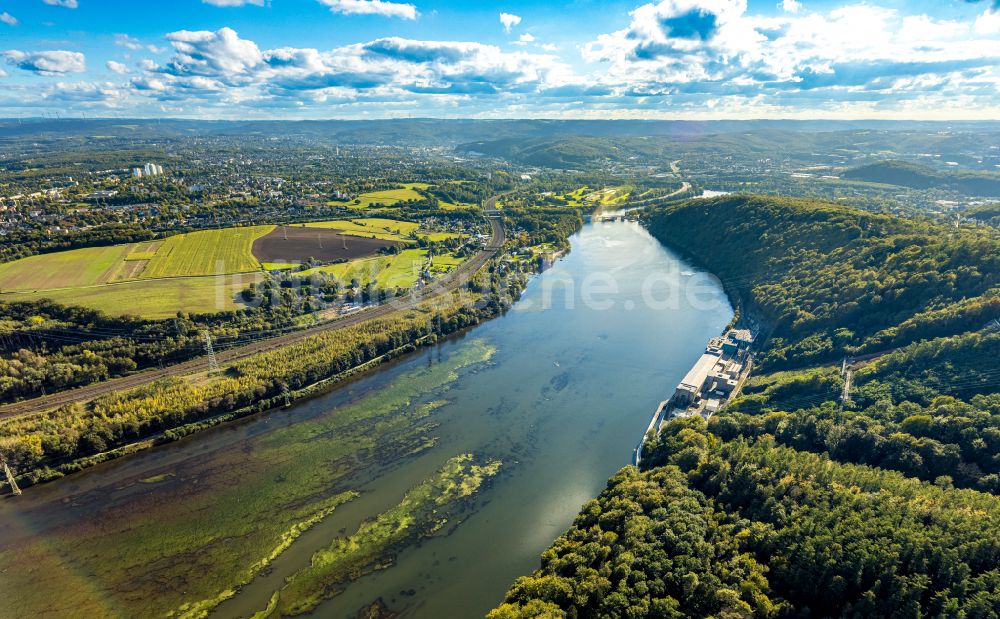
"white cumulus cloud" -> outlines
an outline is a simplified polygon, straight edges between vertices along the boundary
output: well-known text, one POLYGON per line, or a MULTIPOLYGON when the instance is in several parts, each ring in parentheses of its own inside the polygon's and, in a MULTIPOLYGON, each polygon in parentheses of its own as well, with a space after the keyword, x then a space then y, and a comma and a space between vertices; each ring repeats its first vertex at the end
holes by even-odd
POLYGON ((988 9, 985 12, 978 16, 974 23, 974 29, 978 34, 989 35, 1000 33, 1000 8, 992 10, 988 9))
POLYGON ((575 81, 571 68, 554 56, 523 51, 507 52, 495 46, 475 42, 418 40, 390 37, 324 50, 288 47, 263 50, 228 27, 215 31, 181 31, 166 35, 176 53, 162 66, 148 61, 139 65, 144 74, 131 80, 132 89, 142 96, 171 101, 218 101, 219 97, 266 107, 366 100, 384 102, 412 100, 416 95, 439 100, 512 96, 533 92, 546 92, 575 81))
POLYGON ((114 34, 114 44, 132 50, 139 50, 143 48, 143 46, 141 42, 127 34, 114 34))
POLYGON ((111 71, 118 74, 123 75, 129 73, 128 67, 124 64, 113 60, 108 60, 105 66, 111 71))
POLYGON ((1000 57, 1000 41, 993 39, 970 40, 968 23, 934 19, 924 15, 901 15, 899 11, 862 3, 845 5, 826 12, 770 17, 748 14, 746 0, 664 0, 635 8, 628 28, 600 36, 584 47, 585 60, 608 63, 606 79, 635 94, 664 94, 768 96, 786 100, 796 96, 836 98, 840 97, 871 98, 874 92, 892 93, 942 90, 972 78, 973 74, 996 73, 995 58, 1000 57))
POLYGON ((81 73, 86 70, 84 53, 60 50, 29 52, 17 50, 8 50, 0 53, 0 54, 9 64, 26 71, 30 71, 39 75, 50 76, 60 75, 68 73, 81 73))
POLYGON ((783 0, 779 6, 785 11, 791 13, 798 13, 802 6, 801 2, 797 0, 783 0))
POLYGON ((396 17, 413 21, 418 15, 415 5, 384 0, 318 0, 322 4, 329 7, 333 12, 350 15, 379 15, 387 17, 396 17))
POLYGON ((238 33, 227 27, 214 32, 206 31, 180 31, 168 34, 166 38, 173 46, 176 53, 166 67, 167 72, 183 75, 223 75, 234 79, 246 74, 262 62, 263 56, 257 45, 251 41, 239 38, 238 33))
POLYGON ((501 12, 499 16, 499 20, 507 33, 511 32, 512 27, 521 23, 522 19, 520 16, 511 13, 501 12))
POLYGON ((78 8, 78 0, 43 0, 44 4, 52 6, 57 6, 72 9, 78 8))
POLYGON ((5 11, 0 13, 0 22, 1 22, 10 26, 15 26, 18 24, 18 20, 12 15, 5 11))

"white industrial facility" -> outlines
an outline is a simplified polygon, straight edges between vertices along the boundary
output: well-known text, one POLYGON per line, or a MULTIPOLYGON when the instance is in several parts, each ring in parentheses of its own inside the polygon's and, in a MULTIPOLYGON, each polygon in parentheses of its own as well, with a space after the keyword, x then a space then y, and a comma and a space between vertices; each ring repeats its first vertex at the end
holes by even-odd
POLYGON ((713 414, 737 387, 739 378, 743 372, 746 353, 752 343, 752 336, 749 330, 741 329, 734 329, 727 332, 724 336, 713 338, 709 343, 704 353, 678 385, 670 401, 674 407, 685 408, 695 405, 704 408, 706 413, 713 414))

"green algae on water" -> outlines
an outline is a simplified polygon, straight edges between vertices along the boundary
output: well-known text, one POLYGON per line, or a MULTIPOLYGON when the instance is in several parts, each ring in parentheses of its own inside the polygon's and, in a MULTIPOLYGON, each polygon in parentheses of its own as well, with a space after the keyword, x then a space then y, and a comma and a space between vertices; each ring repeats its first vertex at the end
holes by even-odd
POLYGON ((468 500, 481 489, 485 482, 497 474, 501 466, 500 461, 494 460, 478 463, 470 453, 450 458, 437 473, 410 490, 398 505, 363 523, 352 536, 335 539, 331 545, 314 553, 310 566, 290 576, 285 585, 257 617, 298 615, 313 610, 325 599, 337 595, 345 585, 371 572, 391 566, 398 551, 436 533, 450 523, 454 526, 461 519, 468 500))
POLYGON ((5 572, 0 591, 18 591, 6 600, 7 610, 17 616, 61 615, 74 608, 83 613, 132 617, 201 616, 234 593, 293 542, 288 537, 319 521, 350 496, 358 473, 369 475, 436 446, 432 413, 444 404, 446 392, 464 370, 489 361, 496 348, 474 338, 430 366, 411 370, 356 400, 320 414, 292 419, 290 423, 198 455, 194 458, 143 472, 114 488, 119 497, 108 501, 105 488, 86 496, 75 517, 45 531, 21 538, 15 550, 0 547, 0 571, 5 572), (75 574, 87 574, 88 587, 75 574), (142 493, 129 490, 144 485, 142 493))

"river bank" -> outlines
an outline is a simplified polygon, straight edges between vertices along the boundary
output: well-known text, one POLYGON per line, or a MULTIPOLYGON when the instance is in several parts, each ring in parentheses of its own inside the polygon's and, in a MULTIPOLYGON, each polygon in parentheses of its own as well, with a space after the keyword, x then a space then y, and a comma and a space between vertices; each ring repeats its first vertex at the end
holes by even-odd
POLYGON ((716 309, 701 310, 680 295, 677 307, 655 308, 640 301, 649 275, 658 273, 664 290, 682 289, 698 272, 634 223, 590 224, 571 239, 572 252, 529 283, 520 301, 505 315, 402 358, 306 401, 200 432, 169 445, 103 464, 0 505, 0 594, 17 602, 19 616, 77 610, 96 616, 162 616, 231 590, 212 616, 244 617, 265 609, 287 578, 310 564, 314 554, 399 506, 408 492, 436 475, 450 458, 469 453, 479 462, 502 462, 498 474, 480 487, 451 522, 427 537, 388 548, 383 568, 338 587, 337 594, 316 607, 316 616, 348 617, 378 601, 407 617, 480 616, 499 601, 511 580, 536 568, 538 556, 628 459, 651 409, 685 372, 709 338, 730 322, 732 311, 721 288, 709 289, 716 309), (599 308, 585 302, 587 276, 599 272, 613 275, 618 287, 599 308), (247 570, 278 547, 285 533, 335 504, 335 508, 303 531, 261 571, 249 577, 247 570))

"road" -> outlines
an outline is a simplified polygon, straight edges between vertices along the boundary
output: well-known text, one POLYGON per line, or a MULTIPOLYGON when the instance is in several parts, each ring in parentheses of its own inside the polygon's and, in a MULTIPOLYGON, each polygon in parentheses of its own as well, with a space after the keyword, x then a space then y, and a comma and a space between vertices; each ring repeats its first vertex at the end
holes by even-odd
POLYGON ((679 189, 667 194, 643 200, 625 203, 623 206, 629 208, 640 205, 664 200, 672 198, 691 190, 692 187, 690 183, 686 181, 682 181, 682 185, 679 189))
MULTIPOLYGON (((444 276, 434 281, 429 285, 403 297, 398 297, 378 306, 295 332, 229 349, 216 353, 219 363, 228 363, 261 352, 277 349, 317 334, 349 327, 369 320, 383 317, 394 312, 412 308, 425 301, 452 291, 465 282, 498 253, 505 240, 502 222, 498 217, 488 217, 493 232, 486 247, 444 276)), ((201 357, 164 368, 148 370, 122 377, 7 405, 0 407, 0 419, 36 414, 75 402, 84 402, 115 391, 136 387, 171 376, 194 373, 206 369, 206 360, 201 357)), ((486 200, 484 207, 487 212, 495 211, 496 196, 486 200)))
MULTIPOLYGON (((668 194, 642 200, 630 202, 626 202, 623 206, 627 209, 645 204, 673 198, 691 190, 693 186, 688 182, 682 179, 682 184, 680 188, 668 194)), ((670 163, 672 174, 679 179, 681 179, 679 165, 681 160, 677 160, 670 163)))

